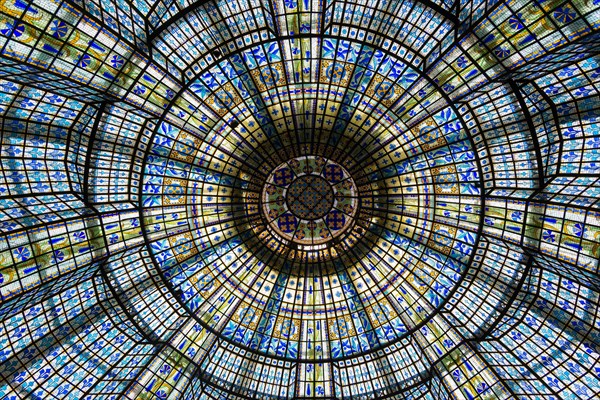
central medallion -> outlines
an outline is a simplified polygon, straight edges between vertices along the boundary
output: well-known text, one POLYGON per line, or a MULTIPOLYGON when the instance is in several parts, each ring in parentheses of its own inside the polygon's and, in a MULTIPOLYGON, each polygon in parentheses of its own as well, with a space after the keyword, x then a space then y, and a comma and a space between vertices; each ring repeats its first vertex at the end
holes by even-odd
POLYGON ((331 185, 324 177, 313 175, 306 175, 298 178, 291 183, 287 190, 286 197, 287 206, 292 213, 301 219, 312 220, 316 220, 323 217, 331 211, 334 203, 334 193, 331 185))
POLYGON ((323 245, 345 235, 355 223, 358 204, 357 187, 347 170, 335 162, 319 156, 306 156, 291 159, 275 168, 265 183, 262 194, 262 213, 268 230, 283 243, 288 244, 294 243, 306 251, 321 249, 323 245))

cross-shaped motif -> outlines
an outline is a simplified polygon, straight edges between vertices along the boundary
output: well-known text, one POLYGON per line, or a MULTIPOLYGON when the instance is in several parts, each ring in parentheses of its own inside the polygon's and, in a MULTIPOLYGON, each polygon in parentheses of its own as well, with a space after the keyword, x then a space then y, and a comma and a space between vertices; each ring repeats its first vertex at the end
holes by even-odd
POLYGON ((330 229, 335 230, 337 230, 342 229, 345 223, 345 216, 341 212, 337 210, 333 210, 327 215, 326 219, 327 225, 330 229))
POLYGON ((340 182, 343 178, 344 180, 344 174, 340 166, 331 164, 328 164, 324 169, 323 176, 330 182, 336 184, 334 183, 340 182))
POLYGON ((276 185, 285 186, 289 185, 292 181, 294 177, 294 175, 290 168, 282 168, 278 170, 277 170, 274 175, 273 177, 273 181, 276 185))
POLYGON ((286 213, 279 218, 278 222, 278 226, 282 231, 286 233, 290 233, 294 231, 296 227, 297 223, 297 221, 295 217, 291 214, 286 213))

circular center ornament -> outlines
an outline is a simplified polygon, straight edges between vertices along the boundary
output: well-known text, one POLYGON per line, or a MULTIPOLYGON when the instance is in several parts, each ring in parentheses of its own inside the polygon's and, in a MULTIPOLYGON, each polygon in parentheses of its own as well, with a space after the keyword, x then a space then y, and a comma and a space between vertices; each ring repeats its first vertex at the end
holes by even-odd
POLYGON ((287 205, 290 211, 299 218, 309 220, 315 220, 323 217, 331 211, 334 203, 334 194, 332 186, 322 177, 313 175, 307 175, 298 178, 287 188, 286 199, 287 205))
POLYGON ((320 249, 327 243, 342 236, 354 225, 359 202, 356 184, 346 169, 331 160, 316 156, 308 156, 294 158, 278 166, 270 175, 266 181, 262 193, 262 215, 269 230, 279 241, 287 245, 292 243, 307 251, 320 249))

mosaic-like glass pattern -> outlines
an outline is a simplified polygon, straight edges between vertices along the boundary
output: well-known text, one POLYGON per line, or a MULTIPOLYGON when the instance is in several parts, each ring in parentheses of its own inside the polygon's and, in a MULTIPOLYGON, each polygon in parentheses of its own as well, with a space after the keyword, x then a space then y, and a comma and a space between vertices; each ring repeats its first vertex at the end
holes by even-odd
POLYGON ((0 399, 71 399, 592 399, 600 396, 600 99, 600 3, 589 0, 552 1, 414 0, 89 0, 2 0, 0 14, 0 399))
MULTIPOLYGON (((279 166, 268 178, 262 189, 262 206, 263 218, 275 235, 281 239, 285 245, 298 245, 309 254, 319 249, 332 245, 331 241, 347 236, 349 230, 357 223, 355 217, 360 207, 369 207, 368 199, 372 197, 372 193, 360 194, 352 177, 341 165, 321 157, 310 157, 295 158, 279 166), (360 201, 363 198, 367 200, 364 204, 360 201)), ((360 235, 363 229, 357 226, 353 234, 360 235)))

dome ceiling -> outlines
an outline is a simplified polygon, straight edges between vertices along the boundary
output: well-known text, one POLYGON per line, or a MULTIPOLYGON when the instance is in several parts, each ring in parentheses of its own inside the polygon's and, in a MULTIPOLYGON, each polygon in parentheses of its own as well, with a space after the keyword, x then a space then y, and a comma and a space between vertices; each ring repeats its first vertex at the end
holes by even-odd
POLYGON ((0 11, 0 114, 2 118, 0 193, 0 395, 7 398, 414 399, 594 398, 600 394, 598 295, 600 244, 600 147, 599 52, 600 6, 591 1, 406 1, 278 0, 54 2, 6 0, 0 11))

